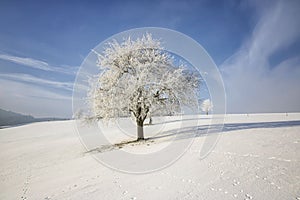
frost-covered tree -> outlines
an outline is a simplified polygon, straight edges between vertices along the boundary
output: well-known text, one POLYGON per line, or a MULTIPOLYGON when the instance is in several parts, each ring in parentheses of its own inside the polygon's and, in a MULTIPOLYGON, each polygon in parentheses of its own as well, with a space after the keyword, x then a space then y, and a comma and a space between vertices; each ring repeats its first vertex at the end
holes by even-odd
POLYGON ((174 65, 175 59, 166 51, 164 51, 159 40, 152 38, 151 34, 147 34, 142 37, 135 40, 128 38, 120 43, 116 41, 109 43, 103 52, 95 52, 98 56, 97 66, 102 70, 92 85, 89 95, 89 100, 93 117, 98 120, 102 119, 110 120, 118 117, 131 116, 135 119, 137 126, 137 140, 144 140, 143 124, 146 118, 158 115, 173 115, 180 112, 180 105, 194 105, 197 100, 190 95, 199 90, 200 80, 196 74, 189 71, 187 67, 183 64, 174 65))
POLYGON ((213 107, 213 106, 212 102, 208 99, 207 99, 203 101, 201 105, 201 110, 206 113, 207 116, 210 110, 211 111, 213 107))

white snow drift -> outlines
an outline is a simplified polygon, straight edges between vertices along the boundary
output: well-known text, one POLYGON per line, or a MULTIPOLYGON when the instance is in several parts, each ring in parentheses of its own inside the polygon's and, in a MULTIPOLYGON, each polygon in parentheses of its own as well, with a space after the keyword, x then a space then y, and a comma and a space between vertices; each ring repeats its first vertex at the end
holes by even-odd
MULTIPOLYGON (((209 136, 198 135, 190 148, 177 162, 165 169, 152 173, 137 175, 123 173, 109 169, 92 158, 93 153, 87 153, 83 147, 75 130, 74 121, 33 123, 24 126, 0 129, 0 161, 0 199, 81 199, 202 199, 299 199, 300 177, 300 113, 293 114, 273 114, 227 115, 223 133, 213 151, 203 161, 198 158, 204 139, 209 136)), ((123 146, 123 150, 130 151, 146 148, 147 143, 134 146, 129 145, 123 146)), ((157 139, 149 145, 153 148, 160 148, 163 141, 157 139)), ((200 127, 210 122, 210 116, 202 116, 200 127)), ((153 128, 159 123, 154 120, 153 128)))

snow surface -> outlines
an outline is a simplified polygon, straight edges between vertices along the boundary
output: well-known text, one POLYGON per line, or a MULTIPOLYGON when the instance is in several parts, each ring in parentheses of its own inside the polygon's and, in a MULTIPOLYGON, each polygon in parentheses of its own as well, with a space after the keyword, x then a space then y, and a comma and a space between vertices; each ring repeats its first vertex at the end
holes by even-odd
MULTIPOLYGON (((199 153, 206 136, 200 135, 196 137, 191 147, 177 162, 165 169, 151 173, 139 175, 127 174, 112 170, 104 166, 95 160, 91 153, 87 153, 83 147, 76 131, 74 121, 50 122, 41 122, 0 130, 0 199, 81 199, 201 199, 300 199, 300 113, 278 114, 252 114, 226 115, 224 131, 213 151, 203 160, 199 160, 199 153)), ((146 148, 147 143, 134 146, 124 146, 123 149, 129 151, 146 148)), ((161 148, 161 142, 154 141, 150 144, 151 148, 161 148)), ((209 119, 203 118, 201 124, 210 123, 209 119)))

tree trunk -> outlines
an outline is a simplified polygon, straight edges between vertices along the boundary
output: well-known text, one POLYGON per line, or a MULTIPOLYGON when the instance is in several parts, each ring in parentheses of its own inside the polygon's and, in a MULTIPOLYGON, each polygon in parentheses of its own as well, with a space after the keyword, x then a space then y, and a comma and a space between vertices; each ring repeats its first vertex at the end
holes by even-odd
POLYGON ((144 139, 143 125, 143 121, 139 120, 138 122, 137 120, 137 133, 138 137, 137 140, 139 141, 140 140, 144 140, 145 138, 144 139))

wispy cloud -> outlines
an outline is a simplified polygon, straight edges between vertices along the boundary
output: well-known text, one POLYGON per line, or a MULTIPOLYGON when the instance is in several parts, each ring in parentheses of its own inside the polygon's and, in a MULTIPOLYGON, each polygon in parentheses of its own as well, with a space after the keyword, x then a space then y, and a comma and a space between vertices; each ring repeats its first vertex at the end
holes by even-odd
POLYGON ((220 67, 225 80, 226 90, 227 94, 228 110, 232 112, 281 112, 300 111, 300 56, 289 57, 272 66, 270 64, 270 60, 271 56, 290 47, 290 45, 299 40, 300 32, 300 20, 299 22, 300 14, 298 9, 300 5, 298 1, 279 1, 274 3, 272 7, 264 8, 264 13, 256 25, 251 37, 241 46, 240 50, 224 62, 220 67))
POLYGON ((0 54, 0 59, 18 64, 24 66, 30 67, 36 69, 47 71, 55 72, 73 75, 76 73, 77 67, 72 67, 65 65, 59 67, 53 66, 48 63, 47 62, 31 58, 24 57, 20 57, 6 54, 0 54))
POLYGON ((52 91, 40 87, 33 84, 26 83, 22 83, 17 81, 2 79, 0 79, 0 88, 1 104, 1 108, 26 114, 30 114, 37 117, 68 117, 72 116, 72 99, 71 95, 67 93, 60 90, 52 91))
POLYGON ((54 81, 43 79, 27 74, 13 73, 9 73, 11 74, 0 74, 0 78, 3 79, 13 80, 19 82, 23 82, 32 83, 40 86, 40 85, 53 87, 67 90, 72 91, 73 87, 73 83, 71 82, 66 82, 54 81))

